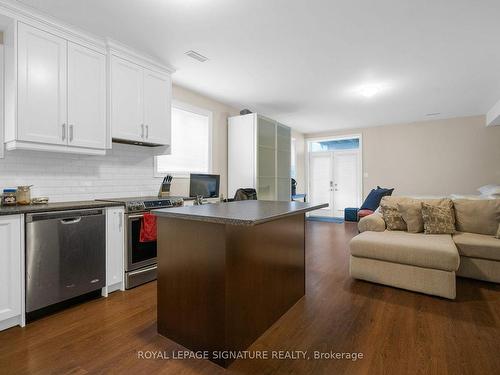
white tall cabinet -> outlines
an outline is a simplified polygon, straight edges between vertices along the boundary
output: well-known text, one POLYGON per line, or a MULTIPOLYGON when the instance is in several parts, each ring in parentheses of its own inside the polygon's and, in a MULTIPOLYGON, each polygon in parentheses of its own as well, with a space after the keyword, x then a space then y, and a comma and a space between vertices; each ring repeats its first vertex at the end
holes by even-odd
POLYGON ((228 121, 228 195, 232 198, 238 188, 256 188, 258 200, 267 200, 290 201, 291 197, 291 129, 269 118, 256 114, 230 117, 228 121))

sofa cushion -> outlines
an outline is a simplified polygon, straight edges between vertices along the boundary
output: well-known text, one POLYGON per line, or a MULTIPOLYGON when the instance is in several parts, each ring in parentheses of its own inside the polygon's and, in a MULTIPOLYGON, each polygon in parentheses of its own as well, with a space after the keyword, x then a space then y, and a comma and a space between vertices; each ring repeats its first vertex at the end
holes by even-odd
POLYGON ((406 224, 408 232, 415 233, 423 232, 424 228, 423 217, 422 219, 421 201, 411 201, 409 202, 402 202, 397 204, 398 210, 406 224))
POLYGON ((447 202, 441 205, 435 205, 422 202, 422 216, 424 224, 424 232, 427 234, 451 234, 455 233, 455 216, 453 208, 453 204, 451 200, 448 200, 447 202))
POLYGON ((467 232, 488 235, 495 235, 497 231, 500 220, 500 199, 482 200, 458 199, 454 201, 454 205, 456 218, 456 229, 460 232, 467 232))
POLYGON ((460 232, 453 235, 453 239, 458 249, 460 255, 470 257, 500 261, 500 240, 492 236, 473 233, 464 233, 460 232))
POLYGON ((350 243, 350 247, 351 255, 361 257, 382 260, 397 263, 449 271, 454 271, 458 269, 459 263, 459 254, 450 234, 446 234, 428 235, 411 233, 399 231, 392 231, 376 232, 368 231, 360 234, 353 238, 350 243))

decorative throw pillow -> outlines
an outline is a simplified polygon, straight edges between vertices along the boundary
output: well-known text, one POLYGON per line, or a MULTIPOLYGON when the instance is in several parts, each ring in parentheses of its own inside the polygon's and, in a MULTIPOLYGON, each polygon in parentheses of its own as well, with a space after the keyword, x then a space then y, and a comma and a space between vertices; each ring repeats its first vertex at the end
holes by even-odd
POLYGON ((380 210, 382 214, 388 230, 400 230, 404 231, 408 228, 401 214, 398 209, 397 203, 391 201, 383 198, 380 204, 380 210))
POLYGON ((500 239, 500 222, 498 228, 496 235, 496 238, 500 239))
POLYGON ((381 199, 385 196, 390 196, 395 188, 390 189, 382 188, 378 186, 377 185, 377 189, 372 189, 360 208, 360 210, 370 210, 374 211, 379 207, 381 199))
POLYGON ((453 208, 453 202, 449 199, 447 204, 439 205, 434 205, 422 202, 422 216, 424 224, 424 232, 427 234, 451 234, 455 233, 455 216, 453 208))
POLYGON ((397 203, 398 210, 407 226, 408 232, 415 233, 419 233, 424 231, 424 224, 422 216, 422 201, 410 201, 406 202, 397 203))

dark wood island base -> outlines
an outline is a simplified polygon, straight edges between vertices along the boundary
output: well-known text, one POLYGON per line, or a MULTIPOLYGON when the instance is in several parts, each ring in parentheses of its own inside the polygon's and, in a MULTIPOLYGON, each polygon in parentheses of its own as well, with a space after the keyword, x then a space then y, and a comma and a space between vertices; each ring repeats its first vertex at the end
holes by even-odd
POLYGON ((158 332, 191 350, 207 352, 210 360, 226 368, 234 359, 224 359, 229 352, 245 350, 282 315, 305 294, 305 215, 302 211, 252 225, 216 220, 218 222, 158 215, 158 332))

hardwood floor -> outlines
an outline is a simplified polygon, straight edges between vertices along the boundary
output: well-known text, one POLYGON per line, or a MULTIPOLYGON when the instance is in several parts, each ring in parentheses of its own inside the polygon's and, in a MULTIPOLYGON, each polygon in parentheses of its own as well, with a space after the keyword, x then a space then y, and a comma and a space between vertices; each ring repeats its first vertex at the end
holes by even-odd
POLYGON ((250 350, 302 350, 312 357, 313 351, 362 352, 365 358, 356 360, 236 360, 226 371, 207 360, 138 359, 138 352, 150 350, 170 353, 184 348, 156 334, 156 283, 151 283, 126 292, 115 292, 108 298, 91 301, 37 321, 24 328, 16 327, 0 333, 0 374, 84 374, 88 373, 153 374, 443 374, 492 374, 500 372, 500 285, 459 278, 457 284, 457 301, 452 301, 355 280, 348 276, 348 241, 356 232, 356 226, 350 223, 341 224, 307 222, 306 296, 295 305, 253 344, 250 350))

